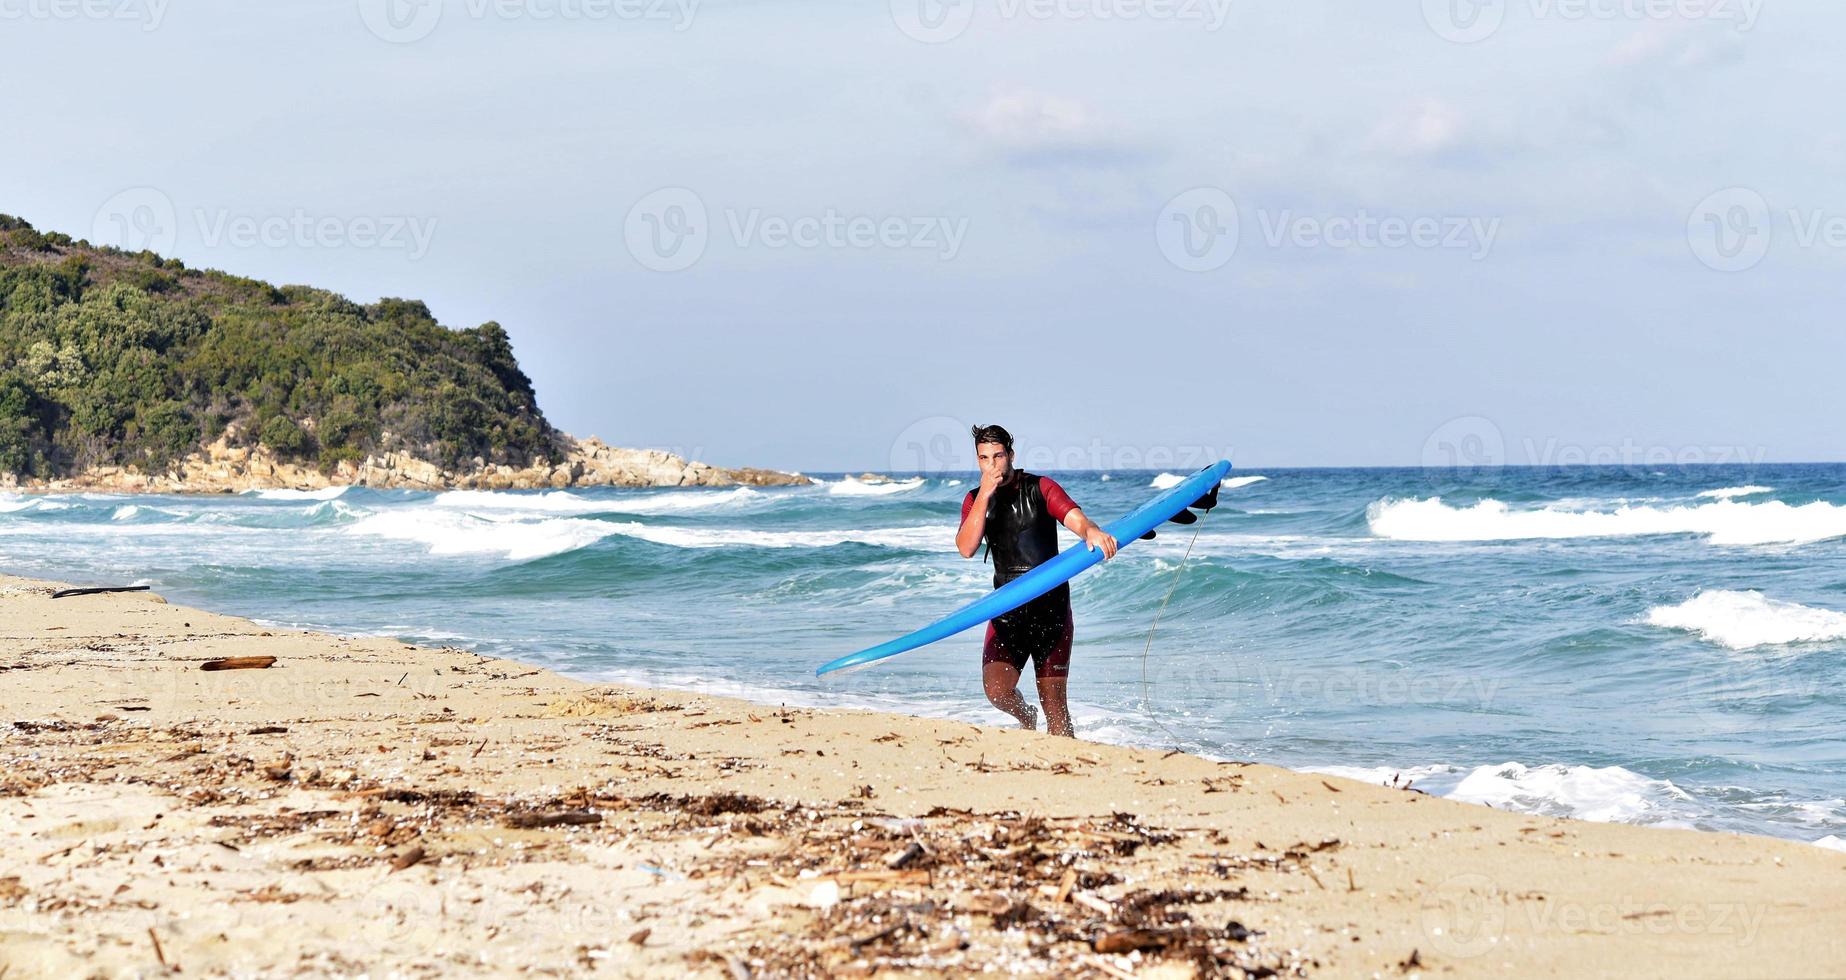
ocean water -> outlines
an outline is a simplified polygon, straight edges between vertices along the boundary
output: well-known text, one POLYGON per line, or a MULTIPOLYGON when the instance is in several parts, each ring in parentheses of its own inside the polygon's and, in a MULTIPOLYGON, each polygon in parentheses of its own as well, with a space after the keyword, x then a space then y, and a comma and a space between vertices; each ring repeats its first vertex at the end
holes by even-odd
MULTIPOLYGON (((1168 747, 1382 781, 1396 777, 1438 795, 1548 815, 1762 834, 1840 847, 1846 825, 1846 465, 1648 468, 1236 471, 1217 510, 1194 529, 1170 526, 1074 584, 1077 642, 1070 690, 1080 735, 1102 741, 1168 747), (1149 625, 1172 595, 1150 644, 1149 625)), ((955 554, 952 533, 972 475, 871 484, 831 475, 818 487, 513 493, 373 491, 267 492, 230 496, 0 495, 0 569, 85 583, 148 583, 177 601, 273 623, 489 651, 582 676, 812 705, 858 706, 1000 724, 980 694, 978 631, 849 675, 815 679, 815 665, 925 624, 988 589, 989 568, 955 554)), ((1062 483, 1091 515, 1106 522, 1178 478, 1174 473, 1061 474, 1062 483)))

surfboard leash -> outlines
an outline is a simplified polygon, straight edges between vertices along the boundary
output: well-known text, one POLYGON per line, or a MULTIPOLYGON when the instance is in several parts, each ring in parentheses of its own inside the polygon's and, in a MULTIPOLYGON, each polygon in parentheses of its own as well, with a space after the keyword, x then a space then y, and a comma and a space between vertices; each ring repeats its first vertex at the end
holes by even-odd
POLYGON ((1189 559, 1204 522, 1204 517, 1210 515, 1208 510, 1196 523, 1180 566, 1176 570, 1172 582, 1153 618, 1144 648, 1141 667, 1143 703, 1144 710, 1148 716, 1174 742, 1174 749, 1178 749, 1179 736, 1167 727, 1151 707, 1151 686, 1148 674, 1148 665, 1151 648, 1161 617, 1174 594, 1189 564, 1189 559))

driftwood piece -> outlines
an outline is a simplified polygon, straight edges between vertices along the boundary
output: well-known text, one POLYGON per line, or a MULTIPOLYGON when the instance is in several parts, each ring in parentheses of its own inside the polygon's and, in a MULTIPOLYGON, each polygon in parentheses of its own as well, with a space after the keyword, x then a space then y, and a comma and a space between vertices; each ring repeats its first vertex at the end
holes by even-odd
POLYGON ((242 670, 247 669, 266 669, 276 664, 277 658, 272 656, 256 656, 228 658, 208 661, 201 664, 200 669, 206 671, 242 670))
POLYGON ((1127 953, 1135 950, 1163 948, 1169 944, 1173 937, 1165 931, 1146 929, 1128 929, 1101 934, 1094 939, 1093 947, 1096 952, 1107 954, 1127 953))
POLYGON ((391 863, 392 873, 402 871, 422 862, 426 856, 426 850, 420 846, 413 846, 393 859, 391 863))
POLYGON ((599 813, 584 811, 565 811, 563 812, 517 813, 508 815, 505 820, 507 826, 516 829, 533 829, 563 826, 579 826, 600 824, 603 818, 599 813))
POLYGON ((887 868, 894 870, 903 869, 925 853, 924 847, 919 843, 913 841, 906 847, 887 856, 884 861, 887 868))
POLYGON ((100 594, 150 591, 151 586, 137 586, 77 588, 56 591, 51 594, 51 599, 100 594))
POLYGON ((821 875, 816 879, 822 881, 832 881, 840 883, 928 883, 931 879, 931 872, 926 869, 911 870, 867 871, 847 871, 821 875))

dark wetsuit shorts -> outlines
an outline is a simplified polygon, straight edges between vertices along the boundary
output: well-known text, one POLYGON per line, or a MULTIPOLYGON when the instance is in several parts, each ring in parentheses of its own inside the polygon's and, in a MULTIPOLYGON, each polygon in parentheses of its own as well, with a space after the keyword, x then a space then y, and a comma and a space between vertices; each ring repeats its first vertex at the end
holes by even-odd
POLYGON ((1019 608, 989 622, 983 652, 983 663, 1005 663, 1022 672, 1028 661, 1034 662, 1036 677, 1063 677, 1068 675, 1074 629, 1067 583, 1019 608))

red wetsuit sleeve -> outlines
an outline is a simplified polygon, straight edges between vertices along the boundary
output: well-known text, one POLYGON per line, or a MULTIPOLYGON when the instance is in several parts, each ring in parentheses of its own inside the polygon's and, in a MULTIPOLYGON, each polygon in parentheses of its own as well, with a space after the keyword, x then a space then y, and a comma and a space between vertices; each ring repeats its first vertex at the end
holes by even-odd
POLYGON ((1060 485, 1048 477, 1040 477, 1041 491, 1051 517, 1061 525, 1068 513, 1077 506, 1060 485))
POLYGON ((964 498, 961 509, 961 521, 965 523, 971 511, 976 496, 975 491, 970 491, 964 498))

